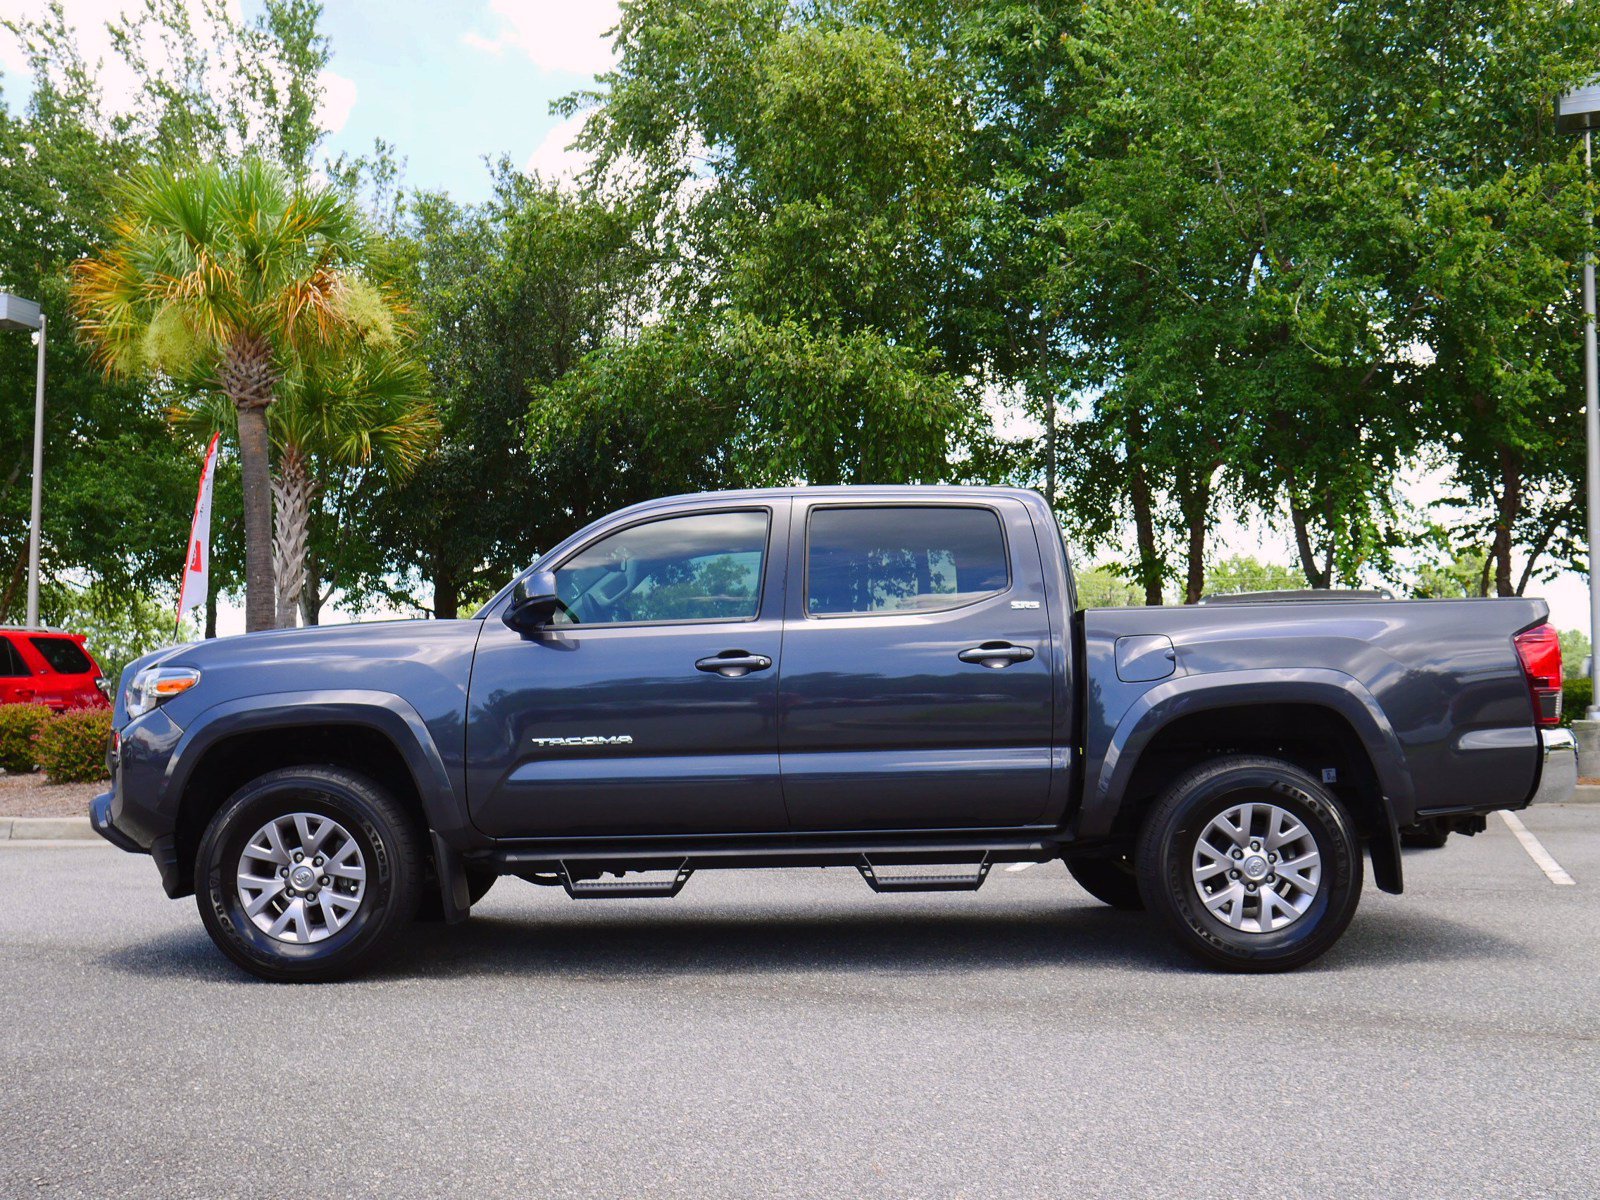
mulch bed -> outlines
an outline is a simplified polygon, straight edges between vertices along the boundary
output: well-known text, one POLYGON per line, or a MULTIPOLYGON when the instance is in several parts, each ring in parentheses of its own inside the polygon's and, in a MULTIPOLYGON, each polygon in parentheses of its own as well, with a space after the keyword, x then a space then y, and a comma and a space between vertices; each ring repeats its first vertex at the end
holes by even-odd
POLYGON ((86 816, 92 798, 107 789, 108 783, 51 784, 42 773, 15 775, 0 773, 0 817, 51 817, 86 816))

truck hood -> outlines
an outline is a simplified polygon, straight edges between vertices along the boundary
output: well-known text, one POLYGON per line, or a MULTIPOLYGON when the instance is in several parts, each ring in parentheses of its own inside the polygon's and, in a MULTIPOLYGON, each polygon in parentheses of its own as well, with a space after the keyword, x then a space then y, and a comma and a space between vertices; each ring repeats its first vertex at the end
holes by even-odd
POLYGON ((180 728, 207 708, 241 698, 271 694, 340 691, 380 691, 402 697, 458 691, 464 704, 472 657, 483 622, 473 619, 453 620, 404 620, 311 627, 262 632, 188 643, 148 654, 127 666, 118 684, 115 723, 119 729, 126 723, 125 703, 129 684, 137 671, 153 666, 190 667, 201 672, 200 684, 161 707, 180 728))

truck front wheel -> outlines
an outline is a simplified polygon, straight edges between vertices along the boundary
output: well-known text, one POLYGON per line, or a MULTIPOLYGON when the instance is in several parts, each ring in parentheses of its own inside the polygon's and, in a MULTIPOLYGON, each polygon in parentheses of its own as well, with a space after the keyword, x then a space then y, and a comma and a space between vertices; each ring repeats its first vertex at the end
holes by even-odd
POLYGON ((1136 858, 1140 890, 1148 908, 1165 922, 1183 947, 1207 963, 1245 972, 1283 971, 1300 966, 1321 955, 1340 937, 1356 910, 1363 881, 1361 847, 1354 823, 1336 796, 1292 764, 1267 757, 1235 756, 1212 761, 1181 776, 1162 795, 1145 821, 1136 858))
POLYGON ((322 981, 349 975, 377 960, 409 924, 418 908, 422 874, 418 832, 398 802, 376 782, 353 772, 330 767, 300 766, 268 772, 240 788, 209 822, 196 854, 196 895, 201 917, 214 942, 234 962, 263 979, 286 982, 322 981))

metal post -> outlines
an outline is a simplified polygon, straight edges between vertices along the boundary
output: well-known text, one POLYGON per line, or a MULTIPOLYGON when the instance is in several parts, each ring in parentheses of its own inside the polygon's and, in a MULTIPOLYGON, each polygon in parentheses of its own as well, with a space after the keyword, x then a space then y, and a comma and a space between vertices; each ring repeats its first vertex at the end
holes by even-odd
MULTIPOLYGON (((1596 577, 1596 556, 1600 549, 1600 378, 1600 362, 1597 358, 1595 256, 1593 250, 1593 214, 1590 210, 1587 230, 1591 245, 1585 252, 1583 283, 1583 300, 1585 315, 1585 376, 1587 455, 1587 535, 1590 565, 1591 651, 1591 679, 1594 691, 1584 717, 1591 721, 1600 719, 1600 584, 1596 577)), ((1592 147, 1592 131, 1585 129, 1586 174, 1591 182, 1593 178, 1592 147)))
POLYGON ((26 610, 26 624, 31 627, 38 625, 41 525, 46 353, 46 320, 41 312, 38 329, 36 393, 29 556, 29 571, 26 610))

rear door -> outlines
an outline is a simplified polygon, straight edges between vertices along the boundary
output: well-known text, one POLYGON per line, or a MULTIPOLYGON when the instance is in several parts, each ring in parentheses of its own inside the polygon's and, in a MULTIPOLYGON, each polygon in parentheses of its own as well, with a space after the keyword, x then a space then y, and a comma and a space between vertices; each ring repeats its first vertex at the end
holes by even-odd
POLYGON ((779 740, 786 805, 796 829, 827 830, 1011 827, 1040 821, 1048 807, 1052 756, 1053 688, 1052 647, 1040 555, 1029 515, 1020 500, 997 498, 844 503, 801 496, 794 501, 791 585, 780 692, 779 740))
POLYGON ((550 565, 550 577, 566 608, 559 622, 537 636, 521 636, 496 619, 486 620, 472 670, 467 731, 469 807, 476 827, 497 837, 677 834, 701 832, 772 832, 787 829, 777 762, 776 703, 781 644, 789 500, 714 505, 644 517, 605 529, 550 565))
POLYGON ((34 680, 35 670, 23 657, 13 642, 11 635, 0 633, 0 703, 24 703, 38 701, 38 695, 34 680))

